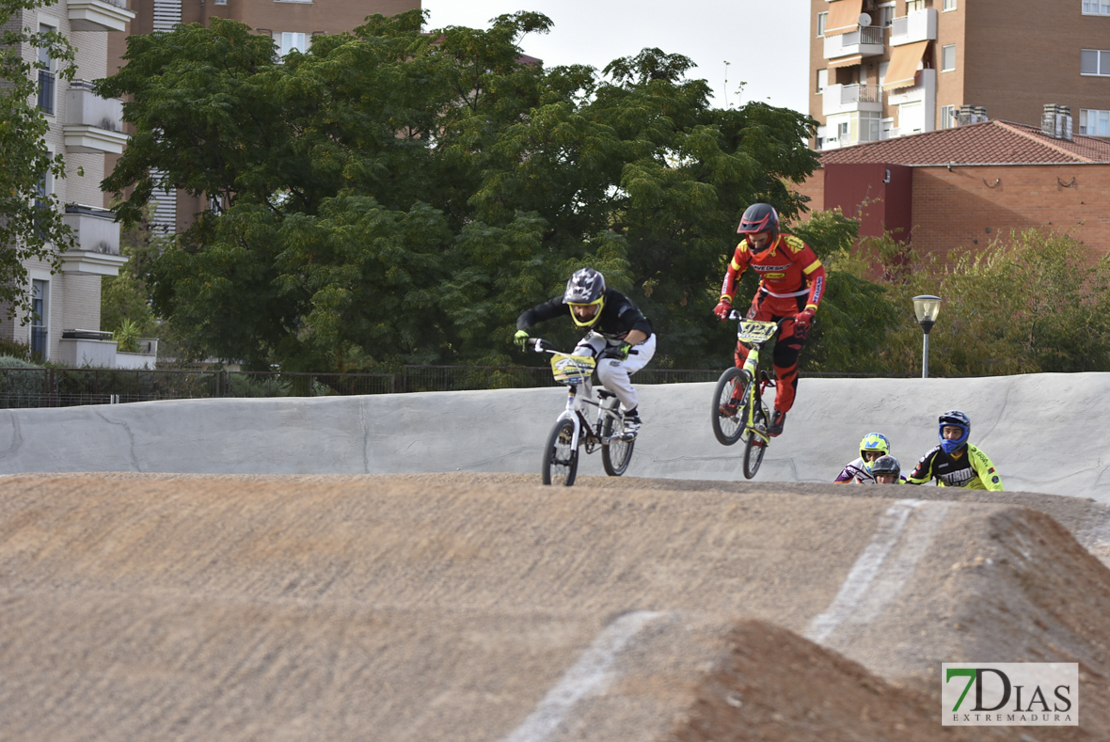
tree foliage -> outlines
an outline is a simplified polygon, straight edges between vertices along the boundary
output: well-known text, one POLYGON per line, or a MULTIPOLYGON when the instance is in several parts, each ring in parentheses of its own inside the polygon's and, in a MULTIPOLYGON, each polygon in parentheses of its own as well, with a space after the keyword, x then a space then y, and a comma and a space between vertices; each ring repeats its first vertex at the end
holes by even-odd
POLYGON ((815 122, 802 114, 753 102, 739 110, 712 109, 706 82, 689 78, 691 60, 654 49, 612 63, 601 73, 583 66, 546 68, 521 54, 520 39, 549 29, 551 21, 536 12, 501 16, 487 29, 450 27, 424 35, 420 10, 390 18, 375 16, 351 33, 317 37, 308 53, 275 60, 273 43, 240 24, 213 18, 211 27, 181 26, 170 33, 128 37, 127 67, 98 85, 100 95, 126 98, 125 117, 137 131, 105 186, 127 197, 119 212, 125 221, 137 220, 155 188, 172 187, 209 198, 215 206, 152 265, 150 277, 155 309, 175 324, 195 352, 245 360, 250 366, 321 370, 403 363, 515 363, 509 342, 518 312, 559 292, 572 269, 591 263, 639 303, 661 334, 659 365, 721 365, 732 344, 711 317, 710 286, 717 285, 741 212, 754 200, 770 201, 788 218, 799 213, 804 203, 788 186, 811 173, 817 161, 803 144, 815 122))
POLYGON ((1088 247, 1066 234, 1032 228, 996 239, 986 248, 963 247, 944 262, 931 255, 919 256, 889 236, 866 241, 853 253, 842 252, 835 262, 842 273, 871 279, 884 290, 875 305, 883 304, 900 319, 887 335, 879 356, 883 370, 898 374, 918 374, 921 366, 922 332, 912 311, 912 297, 921 294, 936 294, 944 299, 936 325, 930 333, 930 375, 949 376, 1110 370, 1110 257, 1096 257, 1088 247))
POLYGON ((72 80, 74 51, 65 38, 56 32, 34 32, 24 27, 26 12, 54 4, 54 0, 0 0, 0 83, 0 215, 0 301, 10 318, 30 311, 30 284, 25 262, 36 259, 47 262, 55 270, 60 269, 59 256, 73 245, 71 230, 63 223, 57 197, 43 188, 50 178, 65 178, 63 155, 51 153, 44 140, 49 127, 44 113, 37 105, 39 74, 47 66, 36 56, 33 62, 24 59, 24 48, 45 49, 56 67, 54 74, 61 80, 72 80))

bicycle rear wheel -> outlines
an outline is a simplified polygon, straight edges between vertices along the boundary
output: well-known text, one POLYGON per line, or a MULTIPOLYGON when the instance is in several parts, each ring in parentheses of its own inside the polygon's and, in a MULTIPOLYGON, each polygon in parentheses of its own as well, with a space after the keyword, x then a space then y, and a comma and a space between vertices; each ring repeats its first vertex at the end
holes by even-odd
POLYGON ((542 483, 546 485, 571 486, 575 480, 578 463, 578 448, 572 445, 574 430, 574 423, 570 420, 563 419, 556 422, 550 433, 545 448, 541 471, 542 475, 542 483))
MULTIPOLYGON (((609 445, 604 445, 601 452, 603 465, 607 475, 616 477, 624 474, 627 470, 632 456, 635 440, 624 440, 618 437, 610 441, 609 445)), ((602 428, 602 434, 605 439, 614 434, 616 417, 606 416, 602 428)))
MULTIPOLYGON (((743 471, 745 478, 750 479, 754 478, 762 462, 768 443, 753 432, 748 435, 745 445, 743 464, 743 471)), ((769 420, 766 407, 760 401, 756 401, 753 413, 753 423, 765 431, 769 424, 769 420)))
POLYGON ((723 372, 716 385, 711 413, 712 426, 716 438, 722 445, 731 446, 741 439, 745 429, 746 417, 744 405, 748 396, 747 379, 742 369, 734 366, 723 372))

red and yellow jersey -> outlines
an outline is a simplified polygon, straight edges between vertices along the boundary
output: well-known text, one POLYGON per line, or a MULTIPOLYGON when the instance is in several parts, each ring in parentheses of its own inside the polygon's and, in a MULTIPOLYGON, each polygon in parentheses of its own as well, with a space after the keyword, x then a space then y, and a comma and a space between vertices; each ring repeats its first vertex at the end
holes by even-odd
POLYGON ((723 282, 721 293, 722 300, 732 301, 738 280, 749 266, 760 275, 760 290, 775 298, 783 299, 807 295, 806 307, 816 309, 819 305, 824 293, 826 276, 824 267, 811 248, 795 235, 780 234, 773 246, 758 254, 752 254, 746 240, 741 241, 736 248, 723 282))

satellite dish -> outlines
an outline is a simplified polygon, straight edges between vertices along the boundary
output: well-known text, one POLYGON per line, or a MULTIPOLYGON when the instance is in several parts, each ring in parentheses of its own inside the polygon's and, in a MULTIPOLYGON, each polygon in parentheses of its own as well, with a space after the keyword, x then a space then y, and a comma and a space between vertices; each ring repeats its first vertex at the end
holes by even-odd
POLYGON ((871 24, 871 17, 866 13, 862 13, 859 17, 858 22, 859 27, 869 27, 871 24))

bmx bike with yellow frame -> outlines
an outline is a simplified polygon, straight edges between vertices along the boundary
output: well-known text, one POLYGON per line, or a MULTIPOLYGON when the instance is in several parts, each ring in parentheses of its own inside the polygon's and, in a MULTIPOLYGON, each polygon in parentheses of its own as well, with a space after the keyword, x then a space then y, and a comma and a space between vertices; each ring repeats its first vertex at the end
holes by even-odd
MULTIPOLYGON (((775 383, 767 372, 760 368, 759 358, 762 348, 773 341, 786 318, 773 322, 739 318, 737 339, 750 349, 743 366, 726 368, 717 382, 712 405, 711 418, 714 434, 720 443, 728 446, 744 440, 743 472, 747 479, 753 478, 758 470, 770 441, 769 427, 771 420, 771 411, 762 398, 767 388, 774 388, 775 383)), ((729 318, 735 320, 740 316, 734 309, 729 318)))
POLYGON ((621 476, 627 469, 631 459, 636 437, 624 431, 624 416, 617 397, 606 389, 598 389, 595 397, 591 378, 598 362, 594 357, 569 355, 555 350, 542 338, 529 341, 537 352, 552 353, 551 366, 554 379, 569 388, 565 410, 559 415, 549 435, 544 449, 541 469, 543 485, 573 486, 577 472, 580 448, 588 454, 600 449, 604 468, 608 476, 621 476), (591 406, 597 409, 596 421, 591 422, 586 409, 591 406))

